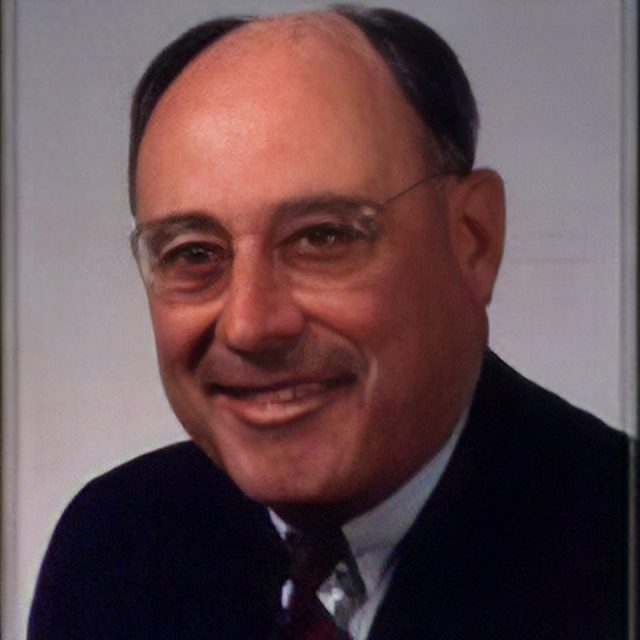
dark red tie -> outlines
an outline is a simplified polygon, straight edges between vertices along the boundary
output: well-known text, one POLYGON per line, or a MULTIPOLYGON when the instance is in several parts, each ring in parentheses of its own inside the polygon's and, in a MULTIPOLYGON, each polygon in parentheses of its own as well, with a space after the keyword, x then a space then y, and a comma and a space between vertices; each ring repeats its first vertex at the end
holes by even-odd
POLYGON ((282 631, 282 640, 348 640, 349 634, 337 626, 329 613, 317 597, 317 589, 330 575, 339 561, 343 559, 348 552, 347 542, 340 529, 309 534, 289 533, 286 540, 292 559, 290 574, 292 592, 285 616, 285 621, 282 631))

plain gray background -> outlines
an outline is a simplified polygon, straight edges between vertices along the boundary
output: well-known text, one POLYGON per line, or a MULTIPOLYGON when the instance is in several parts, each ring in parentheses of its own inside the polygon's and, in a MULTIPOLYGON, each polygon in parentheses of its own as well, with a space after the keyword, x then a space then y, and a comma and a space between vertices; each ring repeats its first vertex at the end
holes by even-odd
MULTIPOLYGON (((126 241, 132 226, 126 198, 127 119, 131 89, 151 58, 183 30, 217 14, 285 11, 322 6, 319 2, 182 0, 17 0, 4 4, 7 45, 5 113, 10 126, 5 140, 4 301, 4 523, 3 528, 4 638, 21 638, 34 581, 51 530, 64 506, 85 481, 131 456, 184 437, 160 388, 144 294, 126 241)), ((521 371, 623 429, 634 429, 633 330, 633 226, 630 205, 634 187, 631 102, 633 32, 635 2, 608 0, 408 0, 387 3, 424 19, 450 42, 470 75, 482 116, 479 163, 496 167, 505 178, 508 200, 508 248, 491 312, 493 347, 521 371)))

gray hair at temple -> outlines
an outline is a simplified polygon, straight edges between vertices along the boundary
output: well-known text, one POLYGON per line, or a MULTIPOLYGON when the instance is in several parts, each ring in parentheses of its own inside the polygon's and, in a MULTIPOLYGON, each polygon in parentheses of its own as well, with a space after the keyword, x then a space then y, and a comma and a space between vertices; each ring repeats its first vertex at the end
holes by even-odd
MULTIPOLYGON (((441 172, 466 175, 473 169, 478 126, 478 115, 475 100, 467 77, 452 49, 434 30, 418 20, 399 11, 382 8, 366 8, 338 5, 329 9, 346 18, 360 29, 388 65, 408 101, 416 110, 434 140, 441 172)), ((129 194, 131 209, 135 216, 136 167, 140 145, 147 124, 162 95, 190 61, 230 32, 260 18, 253 16, 230 16, 204 22, 190 29, 161 51, 149 66, 136 87, 132 101, 129 155, 129 194)))

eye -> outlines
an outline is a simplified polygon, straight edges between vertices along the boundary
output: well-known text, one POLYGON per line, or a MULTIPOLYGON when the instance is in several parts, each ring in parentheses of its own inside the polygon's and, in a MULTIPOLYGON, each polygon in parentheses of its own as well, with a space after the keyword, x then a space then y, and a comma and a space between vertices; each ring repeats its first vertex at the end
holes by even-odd
POLYGON ((203 246, 196 244, 190 244, 190 245, 179 247, 170 251, 167 255, 163 256, 162 262, 166 265, 178 262, 182 262, 186 265, 196 266, 206 264, 216 257, 217 252, 208 247, 203 246))
POLYGON ((364 240, 366 236, 363 232, 350 225, 328 224, 321 224, 301 230, 291 238, 291 245, 294 253, 301 257, 332 257, 348 252, 351 247, 360 240, 364 240))
POLYGON ((187 291, 198 290, 215 282, 222 274, 228 259, 228 253, 226 249, 213 243, 193 242, 188 242, 170 248, 159 256, 156 272, 165 287, 170 290, 174 289, 187 291))

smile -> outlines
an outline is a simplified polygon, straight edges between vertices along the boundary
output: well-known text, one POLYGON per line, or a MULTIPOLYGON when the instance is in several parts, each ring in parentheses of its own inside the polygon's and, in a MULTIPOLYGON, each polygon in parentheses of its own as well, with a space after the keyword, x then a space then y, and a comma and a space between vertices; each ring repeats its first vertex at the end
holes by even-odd
POLYGON ((321 381, 289 381, 277 384, 261 386, 241 386, 211 385, 210 392, 219 407, 233 414, 242 421, 257 425, 274 425, 289 422, 319 409, 331 400, 337 390, 352 381, 352 377, 321 381))

